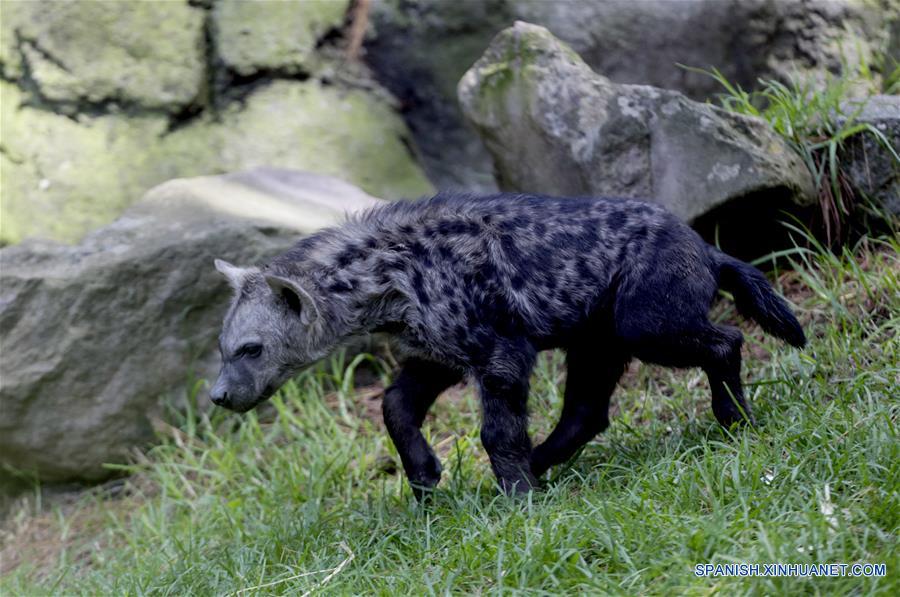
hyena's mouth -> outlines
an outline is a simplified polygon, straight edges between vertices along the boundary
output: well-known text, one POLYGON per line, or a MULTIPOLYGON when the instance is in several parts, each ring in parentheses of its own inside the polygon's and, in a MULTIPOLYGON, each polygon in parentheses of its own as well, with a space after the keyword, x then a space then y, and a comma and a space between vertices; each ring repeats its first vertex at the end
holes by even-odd
POLYGON ((276 389, 271 386, 266 386, 264 390, 250 403, 238 404, 233 404, 226 407, 238 413, 246 413, 255 408, 272 396, 275 393, 276 389))

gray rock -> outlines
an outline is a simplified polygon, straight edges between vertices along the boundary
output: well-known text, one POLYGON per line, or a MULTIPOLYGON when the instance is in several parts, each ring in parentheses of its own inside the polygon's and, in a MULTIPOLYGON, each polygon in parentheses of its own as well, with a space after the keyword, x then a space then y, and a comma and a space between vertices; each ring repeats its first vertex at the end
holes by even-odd
POLYGON ((897 14, 886 1, 883 6, 851 0, 644 0, 638 2, 578 2, 568 3, 519 0, 514 2, 516 18, 545 26, 558 37, 571 45, 592 68, 617 83, 646 84, 680 91, 694 99, 706 99, 722 90, 712 78, 682 69, 678 65, 705 68, 716 67, 731 81, 745 88, 754 88, 759 78, 785 79, 792 75, 822 77, 828 72, 839 73, 846 64, 854 67, 863 59, 869 64, 890 35, 886 23, 897 14))
POLYGON ((109 475, 102 463, 124 461, 133 447, 151 440, 150 418, 160 414, 162 401, 177 395, 193 380, 210 376, 213 348, 230 291, 211 263, 217 257, 241 264, 254 264, 288 248, 300 235, 340 220, 344 213, 378 204, 378 200, 338 179, 282 170, 257 170, 239 174, 173 180, 153 189, 114 223, 91 234, 75 247, 32 240, 0 250, 0 336, 4 352, 0 364, 0 464, 32 472, 47 481, 96 480, 109 475))
POLYGON ((737 197, 789 193, 799 204, 808 204, 815 198, 811 176, 799 157, 761 120, 738 115, 687 99, 682 93, 645 86, 615 84, 592 71, 573 51, 542 27, 518 22, 495 38, 481 59, 465 75, 459 85, 459 98, 465 115, 481 135, 494 160, 496 177, 502 189, 568 195, 607 195, 653 199, 689 222, 737 197))
POLYGON ((368 58, 381 81, 407 106, 404 114, 420 149, 427 174, 437 185, 485 189, 492 185, 483 150, 453 102, 454 85, 483 51, 495 34, 518 19, 547 27, 553 34, 571 46, 594 70, 616 83, 645 84, 680 91, 693 99, 706 99, 722 89, 709 77, 680 68, 678 64, 703 68, 718 67, 726 77, 748 89, 754 87, 759 77, 784 79, 791 72, 821 77, 824 72, 840 72, 843 61, 852 66, 862 59, 872 65, 874 52, 886 44, 891 21, 897 23, 897 2, 859 2, 855 0, 666 0, 561 1, 533 0, 375 0, 373 7, 373 32, 367 44, 368 58))
POLYGON ((900 151, 900 96, 892 95, 881 95, 868 98, 867 102, 857 116, 854 122, 870 124, 883 135, 886 144, 867 131, 856 135, 847 141, 841 155, 842 168, 847 174, 851 185, 857 193, 861 193, 890 215, 900 216, 900 162, 896 159, 900 151), (893 154, 885 145, 893 148, 893 154))

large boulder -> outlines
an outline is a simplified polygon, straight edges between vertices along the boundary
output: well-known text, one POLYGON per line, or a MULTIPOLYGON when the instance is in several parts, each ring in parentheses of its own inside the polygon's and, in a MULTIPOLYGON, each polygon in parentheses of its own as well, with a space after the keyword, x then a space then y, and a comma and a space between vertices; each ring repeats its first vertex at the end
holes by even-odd
POLYGON ((464 126, 462 116, 453 101, 456 83, 497 33, 518 19, 544 26, 569 45, 597 72, 617 83, 644 84, 681 91, 693 99, 703 100, 722 90, 710 77, 680 68, 678 64, 703 68, 718 67, 726 77, 748 89, 755 86, 759 77, 783 79, 792 73, 819 78, 826 72, 840 73, 842 65, 875 64, 874 55, 885 47, 892 22, 897 23, 897 3, 886 0, 863 2, 856 0, 662 0, 619 1, 473 0, 374 0, 373 27, 367 42, 367 58, 381 81, 405 104, 404 116, 417 141, 427 173, 438 185, 485 189, 492 185, 486 156, 475 135, 464 126))
POLYGON ((154 189, 114 223, 89 235, 77 247, 33 240, 0 250, 0 341, 4 347, 0 367, 0 464, 31 472, 48 481, 101 479, 111 473, 102 464, 123 461, 133 448, 153 438, 149 419, 160 414, 162 402, 175 397, 193 380, 214 374, 214 346, 230 291, 211 263, 217 257, 241 264, 256 264, 288 248, 301 235, 341 220, 345 213, 377 205, 379 201, 353 186, 333 178, 281 170, 258 170, 245 173, 170 181, 154 189))
POLYGON ((869 131, 865 131, 850 138, 846 143, 841 156, 842 170, 847 173, 850 184, 856 192, 863 195, 878 207, 884 210, 885 215, 900 217, 900 161, 897 156, 900 152, 900 95, 880 95, 869 98, 861 110, 856 114, 855 123, 870 125, 884 137, 879 138, 869 131))
POLYGON ((809 204, 815 196, 811 175, 799 157, 762 120, 742 116, 688 99, 679 92, 644 86, 615 84, 593 71, 578 55, 544 28, 520 22, 498 34, 481 59, 466 73, 459 85, 459 99, 465 115, 481 135, 494 160, 496 178, 502 189, 566 195, 596 195, 646 198, 657 202, 689 222, 733 200, 750 197, 788 196, 801 204, 809 204))

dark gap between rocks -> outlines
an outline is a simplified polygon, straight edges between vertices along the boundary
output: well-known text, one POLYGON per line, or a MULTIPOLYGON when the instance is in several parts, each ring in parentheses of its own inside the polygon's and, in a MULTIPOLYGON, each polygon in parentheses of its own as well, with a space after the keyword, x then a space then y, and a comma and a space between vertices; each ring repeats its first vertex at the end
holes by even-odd
POLYGON ((733 200, 699 217, 692 223, 692 227, 709 243, 718 246, 725 252, 742 260, 751 261, 773 252, 792 248, 796 245, 803 245, 806 241, 782 223, 786 222, 796 225, 800 223, 814 231, 817 206, 803 207, 797 206, 792 200, 792 192, 787 187, 776 187, 749 193, 733 200))
POLYGON ((236 102, 243 106, 249 96, 259 89, 277 80, 286 80, 303 82, 310 79, 310 74, 304 71, 298 71, 278 69, 261 69, 247 75, 243 75, 228 69, 224 69, 222 75, 225 84, 219 89, 217 94, 216 105, 223 107, 228 104, 236 102))

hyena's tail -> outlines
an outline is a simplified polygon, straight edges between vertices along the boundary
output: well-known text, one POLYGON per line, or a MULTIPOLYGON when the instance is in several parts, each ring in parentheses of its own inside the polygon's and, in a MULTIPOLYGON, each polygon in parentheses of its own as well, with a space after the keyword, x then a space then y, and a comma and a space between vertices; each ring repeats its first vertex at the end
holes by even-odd
POLYGON ((778 296, 763 274, 756 268, 744 262, 729 256, 717 250, 712 250, 712 256, 718 267, 719 286, 733 295, 739 312, 744 316, 753 319, 767 332, 797 347, 803 347, 807 341, 800 324, 789 308, 785 300, 778 296))

